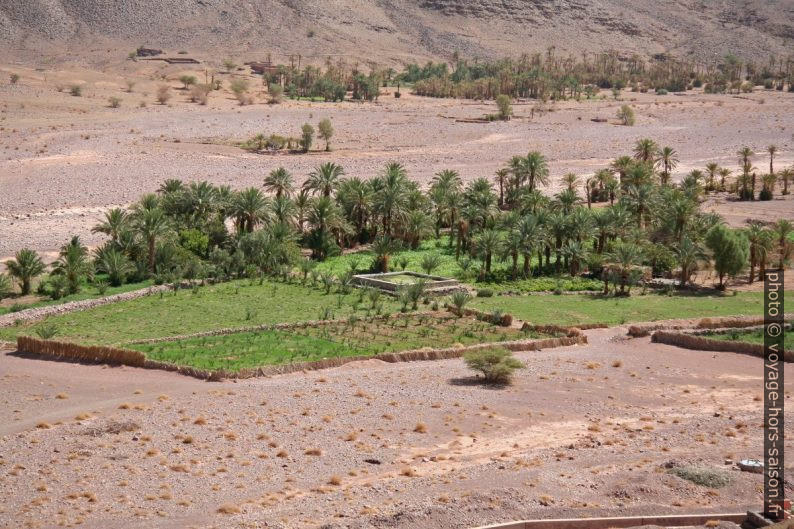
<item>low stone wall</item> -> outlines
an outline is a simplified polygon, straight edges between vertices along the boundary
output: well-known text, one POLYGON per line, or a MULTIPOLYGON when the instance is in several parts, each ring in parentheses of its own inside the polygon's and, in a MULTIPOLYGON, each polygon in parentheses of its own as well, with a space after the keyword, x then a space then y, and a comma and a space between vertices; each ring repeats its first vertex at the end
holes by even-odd
POLYGON ((27 309, 2 315, 0 315, 0 327, 8 327, 13 325, 18 321, 38 320, 50 316, 85 310, 112 303, 130 300, 172 290, 171 285, 158 285, 132 291, 97 298, 75 301, 52 305, 27 309))
POLYGON ((259 367, 232 372, 223 370, 211 371, 150 360, 141 352, 133 350, 99 346, 88 346, 51 340, 43 340, 22 336, 17 338, 17 349, 21 352, 61 360, 121 365, 170 371, 205 380, 214 381, 230 378, 241 379, 331 368, 341 366, 351 362, 373 359, 391 363, 414 361, 424 361, 457 358, 468 352, 487 349, 493 347, 502 347, 512 351, 529 351, 588 343, 585 335, 579 336, 554 338, 535 340, 525 340, 480 344, 464 347, 437 349, 423 349, 366 356, 355 356, 326 359, 317 361, 259 367))
MULTIPOLYGON (((649 336, 652 332, 660 330, 693 329, 691 328, 704 329, 743 328, 763 325, 764 321, 763 316, 754 316, 742 317, 728 316, 726 317, 703 318, 698 320, 680 320, 664 321, 646 324, 631 325, 628 329, 628 335, 635 337, 640 337, 649 336)), ((794 314, 789 313, 783 316, 786 322, 794 320, 794 314)))
POLYGON ((480 527, 475 529, 602 529, 642 527, 646 526, 673 527, 702 526, 713 520, 731 522, 738 525, 742 524, 748 517, 746 513, 712 513, 707 514, 649 515, 645 516, 563 519, 527 520, 494 524, 480 527))
MULTIPOLYGON (((661 343, 694 350, 722 352, 731 352, 749 355, 764 358, 764 345, 728 340, 718 340, 690 334, 666 331, 655 331, 652 336, 651 341, 657 343, 661 343)), ((784 361, 789 362, 794 362, 794 351, 790 350, 785 350, 783 357, 784 361)))

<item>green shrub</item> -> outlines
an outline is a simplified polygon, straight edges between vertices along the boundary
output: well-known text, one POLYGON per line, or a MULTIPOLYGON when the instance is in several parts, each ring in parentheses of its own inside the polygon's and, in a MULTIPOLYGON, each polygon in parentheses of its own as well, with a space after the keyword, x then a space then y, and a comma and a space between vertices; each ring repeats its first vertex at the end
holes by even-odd
POLYGON ((493 347, 480 351, 474 351, 464 355, 464 360, 467 366, 471 369, 482 373, 486 382, 493 383, 509 383, 512 375, 516 370, 525 367, 523 363, 513 357, 512 353, 506 349, 493 347))
POLYGON ((670 473, 682 479, 689 481, 698 485, 710 488, 721 488, 727 485, 731 479, 727 473, 720 471, 703 467, 691 466, 682 466, 671 469, 670 473))
POLYGON ((465 306, 471 299, 471 295, 467 291, 463 290, 458 290, 452 294, 451 298, 451 302, 453 306, 457 311, 459 316, 462 315, 462 312, 465 306))
POLYGON ((493 290, 488 288, 481 288, 483 289, 478 289, 476 295, 478 297, 492 297, 494 294, 493 290))
POLYGON ((78 97, 82 96, 82 87, 79 85, 72 85, 70 88, 70 94, 73 96, 78 97))
POLYGON ((634 110, 628 105, 624 105, 618 110, 617 117, 623 126, 633 126, 635 123, 635 117, 634 110))
POLYGON ((58 328, 53 324, 48 322, 44 322, 37 327, 34 331, 36 335, 40 338, 45 340, 53 338, 58 332, 58 328))

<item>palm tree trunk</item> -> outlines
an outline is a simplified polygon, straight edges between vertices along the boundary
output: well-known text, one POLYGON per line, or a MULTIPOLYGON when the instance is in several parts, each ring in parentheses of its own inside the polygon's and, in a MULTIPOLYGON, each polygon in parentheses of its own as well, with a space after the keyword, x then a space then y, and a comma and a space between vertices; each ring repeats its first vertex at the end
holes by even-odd
POLYGON ((524 255, 523 253, 523 275, 525 278, 529 277, 530 273, 530 262, 531 258, 529 253, 525 253, 524 255))
POLYGON ((150 272, 154 274, 155 268, 155 237, 152 236, 148 238, 148 263, 150 272))
POLYGON ((754 281, 754 276, 756 260, 756 254, 754 246, 751 245, 750 250, 750 261, 749 282, 751 285, 754 281))

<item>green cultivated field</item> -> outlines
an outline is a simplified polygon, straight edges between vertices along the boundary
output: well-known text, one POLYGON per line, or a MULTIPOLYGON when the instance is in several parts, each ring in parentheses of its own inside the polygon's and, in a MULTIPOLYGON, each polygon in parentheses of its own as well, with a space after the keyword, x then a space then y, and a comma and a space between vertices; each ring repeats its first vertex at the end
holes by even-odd
POLYGON ((0 306, 0 315, 19 310, 44 306, 57 305, 69 302, 90 299, 118 294, 141 289, 149 287, 153 285, 153 280, 147 280, 142 282, 125 284, 118 287, 113 287, 109 286, 104 294, 100 294, 94 285, 84 284, 80 292, 63 297, 57 300, 53 300, 48 298, 30 303, 16 303, 12 297, 2 300, 3 306, 0 306))
MULTIPOLYGON (((505 279, 501 281, 476 281, 476 267, 474 263, 470 270, 471 278, 465 282, 475 288, 487 288, 497 292, 504 291, 537 292, 554 290, 558 287, 564 291, 576 291, 591 290, 600 291, 603 287, 603 281, 578 277, 574 278, 563 276, 558 279, 550 277, 538 277, 510 280, 510 262, 494 259, 492 269, 494 276, 505 279)), ((430 275, 461 279, 461 268, 455 259, 454 247, 449 248, 447 235, 440 238, 423 241, 418 249, 395 252, 390 258, 391 272, 400 271, 398 264, 402 259, 408 260, 405 270, 424 273, 421 267, 422 258, 428 254, 437 254, 440 258, 440 264, 430 275)), ((370 272, 375 258, 371 251, 366 250, 340 256, 332 257, 317 265, 317 270, 331 273, 337 276, 343 276, 354 264, 359 274, 370 272)), ((532 266, 537 265, 537 260, 533 258, 532 266)))
MULTIPOLYGON (((726 333, 708 333, 701 336, 717 340, 736 341, 764 345, 764 334, 762 329, 757 329, 753 330, 736 330, 726 333)), ((794 331, 790 324, 786 329, 784 337, 784 343, 787 350, 794 350, 794 331)))
MULTIPOLYGON (((666 320, 664 319, 749 315, 762 315, 762 292, 742 292, 734 296, 715 296, 678 294, 671 296, 658 294, 636 295, 626 298, 619 298, 584 295, 540 295, 481 298, 472 301, 471 307, 489 311, 498 309, 511 314, 516 318, 538 324, 574 325, 580 323, 597 323, 618 324, 632 322, 666 320)), ((788 294, 794 296, 794 292, 788 294)))
POLYGON ((414 314, 402 318, 362 320, 323 326, 241 333, 219 336, 195 338, 170 342, 129 346, 145 353, 151 359, 206 369, 218 369, 237 370, 250 367, 317 360, 334 357, 368 355, 417 349, 424 347, 442 348, 460 344, 465 345, 552 336, 523 332, 516 329, 497 326, 471 318, 458 318, 450 314, 435 315, 427 314, 414 314))
MULTIPOLYGON (((243 279, 199 288, 195 291, 187 289, 165 293, 107 305, 84 311, 51 317, 46 321, 57 326, 58 332, 54 339, 91 344, 119 344, 133 340, 186 334, 222 328, 305 321, 331 317, 339 319, 348 317, 363 291, 355 290, 349 295, 339 295, 333 290, 329 295, 320 289, 302 285, 268 281, 261 285, 243 279)), ((0 340, 14 340, 18 334, 33 335, 39 323, 33 322, 0 329, 0 340)), ((379 300, 384 314, 395 312, 398 307, 394 299, 383 295, 379 300)), ((372 305, 365 296, 354 311, 364 317, 372 305)))

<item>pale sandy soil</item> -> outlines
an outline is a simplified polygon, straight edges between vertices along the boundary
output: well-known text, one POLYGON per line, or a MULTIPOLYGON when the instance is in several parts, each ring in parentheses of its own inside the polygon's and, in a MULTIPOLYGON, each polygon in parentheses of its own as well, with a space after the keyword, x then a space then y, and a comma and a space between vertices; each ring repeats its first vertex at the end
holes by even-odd
MULTIPOLYGON (((102 72, 87 70, 75 64, 37 70, 9 63, 0 67, 0 257, 8 256, 23 246, 50 253, 75 233, 93 246, 102 240, 88 231, 107 208, 135 201, 142 193, 154 191, 164 179, 205 180, 238 188, 261 185, 264 175, 281 164, 301 182, 314 167, 327 160, 342 164, 350 175, 371 177, 390 161, 403 162, 412 177, 426 183, 439 169, 456 168, 467 181, 480 176, 489 177, 512 156, 540 149, 549 159, 554 184, 546 191, 553 192, 561 175, 569 171, 587 175, 617 156, 629 153, 638 137, 650 137, 677 150, 681 160, 677 177, 712 160, 737 170, 736 151, 746 143, 758 152, 755 162, 761 173, 768 164, 763 149, 770 143, 779 145, 778 168, 794 161, 794 98, 791 94, 761 91, 743 96, 712 96, 697 94, 659 96, 626 92, 618 103, 604 90, 604 100, 558 103, 529 119, 534 102, 515 105, 516 118, 508 122, 464 123, 455 119, 476 118, 494 111, 494 104, 413 97, 404 89, 400 100, 387 93, 375 104, 287 102, 274 106, 266 105, 263 93, 252 106, 240 107, 228 91, 213 93, 207 107, 189 103, 185 94, 177 89, 168 107, 155 104, 154 95, 163 75, 175 89, 182 69, 151 62, 115 63, 102 72), (227 144, 261 132, 298 135, 301 123, 314 122, 329 116, 336 130, 331 154, 317 151, 307 155, 254 155, 227 144), (624 128, 613 123, 618 106, 630 102, 637 112, 637 126, 624 128), (70 84, 82 84, 84 97, 72 97, 68 92, 70 84), (121 109, 108 108, 109 96, 122 98, 121 109), (22 79, 15 85, 7 84, 9 72, 18 72, 22 79), (132 93, 126 93, 126 79, 137 81, 132 93), (595 117, 608 118, 610 123, 593 123, 595 117)), ((794 204, 789 200, 747 205, 724 204, 717 207, 740 223, 744 217, 794 215, 794 204)), ((203 80, 204 72, 199 66, 191 72, 203 80)), ((230 75, 218 74, 228 85, 230 75)), ((259 91, 260 81, 251 79, 259 91)))
POLYGON ((473 384, 461 360, 391 364, 369 361, 327 371, 239 382, 207 383, 163 372, 53 362, 19 357, 9 352, 0 356, 0 527, 23 527, 158 528, 171 527, 462 528, 511 519, 688 512, 735 512, 760 505, 761 476, 733 470, 724 460, 761 456, 761 360, 731 353, 696 352, 622 337, 626 329, 588 331, 590 345, 519 354, 529 367, 516 376, 514 386, 498 389, 473 384), (688 463, 724 469, 732 477, 728 487, 711 491, 668 474, 664 465, 688 463), (217 512, 224 505, 231 515, 217 512))

